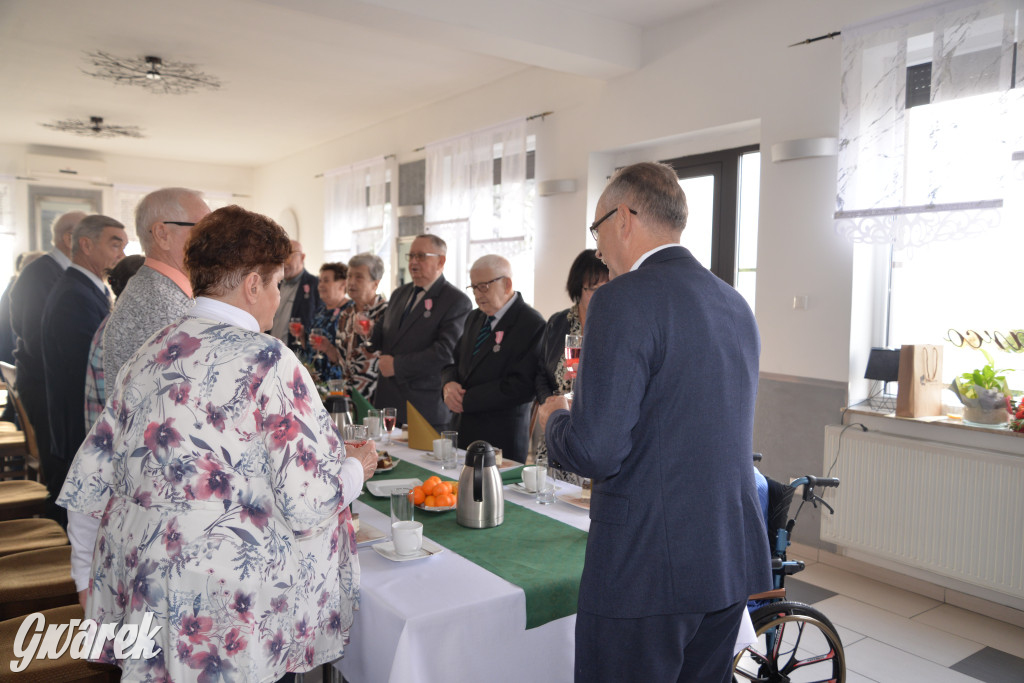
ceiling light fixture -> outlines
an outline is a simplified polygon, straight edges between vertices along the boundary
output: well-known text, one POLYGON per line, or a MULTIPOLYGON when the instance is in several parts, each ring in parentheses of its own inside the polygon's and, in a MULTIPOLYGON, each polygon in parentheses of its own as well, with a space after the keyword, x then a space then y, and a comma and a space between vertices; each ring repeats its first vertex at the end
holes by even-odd
POLYGON ((197 65, 183 62, 166 61, 156 56, 147 56, 140 58, 121 58, 102 51, 85 53, 93 70, 82 70, 88 75, 121 84, 136 85, 158 94, 185 94, 201 88, 216 90, 222 86, 220 80, 199 70, 197 65))
POLYGON ((113 138, 120 137, 143 138, 140 128, 136 126, 122 126, 105 124, 102 117, 92 116, 88 122, 78 119, 68 119, 57 121, 53 123, 43 123, 42 126, 62 132, 67 132, 86 137, 101 138, 113 138))

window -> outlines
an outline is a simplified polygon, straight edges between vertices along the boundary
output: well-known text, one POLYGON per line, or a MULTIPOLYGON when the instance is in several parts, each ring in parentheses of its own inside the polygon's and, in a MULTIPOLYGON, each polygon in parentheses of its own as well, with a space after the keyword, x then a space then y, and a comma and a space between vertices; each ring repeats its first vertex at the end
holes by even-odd
POLYGON ((377 158, 325 172, 326 198, 324 236, 324 262, 346 262, 357 253, 369 252, 380 257, 385 267, 381 290, 389 291, 393 266, 394 241, 392 194, 393 179, 397 176, 397 168, 393 156, 377 158))
POLYGON ((755 302, 760 155, 757 145, 668 160, 664 162, 676 171, 688 201, 689 217, 681 241, 703 265, 724 281, 735 287, 745 298, 753 310, 755 302))

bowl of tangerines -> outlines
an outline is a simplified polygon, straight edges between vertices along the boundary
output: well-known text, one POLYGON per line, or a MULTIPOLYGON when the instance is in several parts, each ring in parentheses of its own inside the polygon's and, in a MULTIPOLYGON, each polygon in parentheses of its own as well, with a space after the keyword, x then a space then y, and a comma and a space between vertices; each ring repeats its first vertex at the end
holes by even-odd
POLYGON ((413 492, 414 503, 416 507, 426 511, 439 512, 455 509, 457 501, 458 489, 458 482, 452 481, 443 481, 437 476, 430 476, 422 485, 414 487, 413 492))

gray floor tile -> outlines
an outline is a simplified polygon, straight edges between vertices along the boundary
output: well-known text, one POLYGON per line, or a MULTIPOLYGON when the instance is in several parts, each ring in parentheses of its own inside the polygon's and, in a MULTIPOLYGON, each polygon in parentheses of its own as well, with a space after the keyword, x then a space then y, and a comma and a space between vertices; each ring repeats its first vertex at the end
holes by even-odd
POLYGON ((787 600, 789 600, 812 604, 837 595, 836 592, 790 577, 786 579, 787 600))
POLYGON ((1015 656, 990 647, 986 647, 978 652, 964 659, 949 668, 987 683, 1024 683, 1024 659, 1015 656))

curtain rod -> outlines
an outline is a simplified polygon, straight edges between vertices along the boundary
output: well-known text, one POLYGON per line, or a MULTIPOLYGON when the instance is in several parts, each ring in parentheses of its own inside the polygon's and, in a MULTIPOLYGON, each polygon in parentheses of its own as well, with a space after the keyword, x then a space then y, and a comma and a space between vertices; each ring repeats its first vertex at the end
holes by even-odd
MULTIPOLYGON (((529 121, 533 120, 538 119, 544 120, 545 117, 553 114, 553 111, 546 111, 541 113, 536 114, 525 117, 525 121, 529 121)), ((421 152, 425 150, 427 146, 421 146, 411 150, 415 153, 421 152)))
MULTIPOLYGON (((397 159, 397 155, 393 153, 382 156, 382 160, 393 159, 397 159)), ((314 179, 319 179, 324 177, 325 173, 326 172, 322 172, 314 175, 314 179)), ((362 163, 361 161, 356 163, 362 163)))

